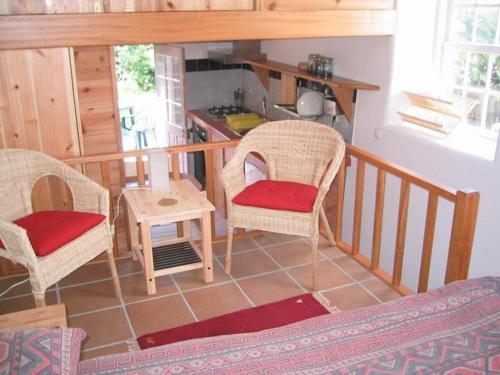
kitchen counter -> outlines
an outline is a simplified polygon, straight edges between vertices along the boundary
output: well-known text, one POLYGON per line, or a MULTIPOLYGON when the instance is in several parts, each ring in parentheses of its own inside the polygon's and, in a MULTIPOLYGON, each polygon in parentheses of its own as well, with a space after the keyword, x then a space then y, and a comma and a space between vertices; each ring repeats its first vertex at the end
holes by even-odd
POLYGON ((236 133, 232 130, 226 126, 226 118, 219 119, 215 119, 211 117, 205 112, 202 110, 189 110, 187 113, 188 118, 193 120, 200 125, 205 127, 209 127, 212 129, 208 129, 210 134, 214 131, 224 138, 231 140, 236 139, 240 139, 242 136, 236 133))

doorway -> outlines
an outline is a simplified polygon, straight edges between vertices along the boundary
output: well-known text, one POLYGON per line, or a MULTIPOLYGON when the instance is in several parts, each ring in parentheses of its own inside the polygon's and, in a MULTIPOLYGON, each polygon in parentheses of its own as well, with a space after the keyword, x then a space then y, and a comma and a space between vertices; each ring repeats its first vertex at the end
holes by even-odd
POLYGON ((136 45, 116 46, 114 50, 115 55, 119 113, 120 117, 120 129, 124 151, 163 147, 184 144, 186 139, 184 105, 184 53, 183 48, 169 45, 148 45, 136 45))

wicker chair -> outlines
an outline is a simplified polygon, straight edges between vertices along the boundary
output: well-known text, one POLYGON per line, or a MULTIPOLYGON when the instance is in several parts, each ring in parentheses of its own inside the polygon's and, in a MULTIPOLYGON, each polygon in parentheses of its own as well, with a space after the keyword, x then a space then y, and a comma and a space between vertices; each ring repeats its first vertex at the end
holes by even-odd
POLYGON ((337 172, 345 154, 345 144, 340 134, 327 126, 307 121, 288 120, 263 124, 243 137, 230 161, 224 168, 221 175, 227 198, 228 216, 228 236, 226 260, 226 273, 231 274, 231 257, 234 228, 246 228, 309 237, 311 241, 313 272, 313 290, 317 289, 318 281, 317 268, 318 258, 319 218, 324 222, 330 244, 335 246, 335 241, 322 206, 322 202, 337 172), (244 171, 245 156, 253 152, 258 153, 265 161, 267 166, 268 180, 285 181, 310 185, 318 188, 317 193, 311 202, 310 210, 303 212, 257 207, 250 205, 235 204, 233 200, 246 190, 244 171))
MULTIPOLYGON (((0 238, 3 244, 0 255, 27 268, 29 272, 32 291, 37 306, 44 306, 46 289, 103 252, 107 252, 108 259, 116 293, 120 297, 121 291, 112 249, 112 238, 109 225, 109 194, 107 190, 64 163, 39 152, 20 149, 2 149, 0 153, 0 175, 2 179, 0 186, 0 238), (74 215, 78 215, 82 212, 100 214, 100 221, 80 236, 44 256, 37 256, 28 236, 27 230, 12 222, 32 214, 31 194, 36 181, 43 176, 59 176, 68 185, 73 197, 74 215)), ((81 214, 90 217, 98 215, 81 214)), ((57 212, 50 210, 49 215, 57 212)))

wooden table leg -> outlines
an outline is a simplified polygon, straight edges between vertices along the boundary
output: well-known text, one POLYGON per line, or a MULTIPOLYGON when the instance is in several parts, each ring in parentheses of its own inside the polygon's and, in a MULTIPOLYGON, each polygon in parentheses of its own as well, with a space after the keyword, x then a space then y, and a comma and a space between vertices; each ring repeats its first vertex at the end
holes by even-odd
POLYGON ((154 272, 153 254, 151 238, 151 228, 148 222, 142 222, 141 225, 141 231, 142 243, 144 258, 144 267, 146 279, 147 291, 148 295, 156 294, 156 286, 154 272))
POLYGON ((128 220, 129 233, 131 250, 132 254, 132 258, 134 261, 139 260, 137 256, 136 251, 139 251, 139 247, 140 245, 139 241, 139 237, 136 219, 133 214, 132 210, 127 203, 126 207, 128 220))
POLYGON ((187 240, 189 240, 191 237, 190 225, 191 221, 189 220, 187 220, 182 222, 183 233, 183 237, 187 240))
POLYGON ((207 283, 213 282, 214 278, 213 273, 212 245, 211 219, 210 212, 204 212, 202 218, 202 242, 203 258, 204 266, 203 271, 204 281, 207 283))

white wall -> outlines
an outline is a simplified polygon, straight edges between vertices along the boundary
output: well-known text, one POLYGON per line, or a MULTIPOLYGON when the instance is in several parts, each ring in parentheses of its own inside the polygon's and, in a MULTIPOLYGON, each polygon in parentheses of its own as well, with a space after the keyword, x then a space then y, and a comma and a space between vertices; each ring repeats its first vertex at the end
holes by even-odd
MULTIPOLYGON (((333 57, 335 61, 335 74, 380 85, 380 91, 358 91, 354 124, 353 144, 417 172, 437 182, 456 188, 476 188, 481 194, 480 207, 469 277, 488 275, 500 275, 500 146, 497 150, 496 161, 491 161, 452 150, 426 137, 396 125, 396 112, 401 103, 401 88, 425 90, 426 86, 432 84, 431 68, 433 44, 431 23, 435 6, 435 1, 421 1, 401 0, 397 37, 336 38, 309 40, 269 41, 263 42, 263 49, 270 59, 294 65, 301 61, 306 61, 309 53, 319 53, 333 57), (420 21, 420 28, 410 28, 405 17, 420 21), (382 139, 375 139, 374 134, 377 127, 383 130, 382 139)), ((412 288, 416 288, 425 215, 426 194, 412 187, 404 268, 404 282, 412 288)), ((452 216, 451 205, 440 199, 430 283, 431 287, 442 285, 452 216)), ((382 266, 391 272, 399 195, 399 180, 390 178, 386 188, 386 207, 384 219, 382 266)), ((371 249, 375 171, 368 168, 362 235, 362 249, 371 249)), ((351 239, 351 230, 353 198, 353 166, 350 170, 346 188, 347 196, 344 238, 351 239)))
POLYGON ((228 50, 232 49, 234 43, 230 42, 211 42, 209 43, 191 43, 179 44, 179 46, 183 47, 185 51, 185 59, 204 59, 208 57, 208 51, 211 50, 220 50, 218 49, 228 50))

